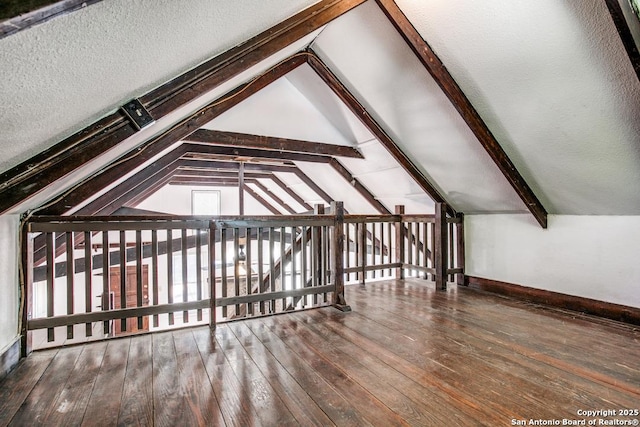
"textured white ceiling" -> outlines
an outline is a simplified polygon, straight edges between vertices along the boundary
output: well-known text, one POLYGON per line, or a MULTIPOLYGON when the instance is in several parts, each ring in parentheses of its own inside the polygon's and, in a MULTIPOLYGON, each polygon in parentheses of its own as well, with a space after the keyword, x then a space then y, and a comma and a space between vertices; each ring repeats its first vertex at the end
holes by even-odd
POLYGON ((316 39, 312 46, 406 154, 418 165, 455 209, 465 212, 525 212, 525 207, 451 104, 374 2, 369 2, 333 22, 316 39))
POLYGON ((566 1, 548 0, 526 1, 474 1, 470 0, 421 2, 409 0, 396 0, 421 35, 427 40, 479 112, 511 159, 550 213, 571 214, 640 214, 640 84, 631 66, 603 0, 566 1))
POLYGON ((113 111, 130 99, 141 95, 184 72, 271 27, 318 0, 177 0, 110 0, 98 3, 0 40, 0 141, 2 148, 0 171, 4 171, 27 159, 113 111))

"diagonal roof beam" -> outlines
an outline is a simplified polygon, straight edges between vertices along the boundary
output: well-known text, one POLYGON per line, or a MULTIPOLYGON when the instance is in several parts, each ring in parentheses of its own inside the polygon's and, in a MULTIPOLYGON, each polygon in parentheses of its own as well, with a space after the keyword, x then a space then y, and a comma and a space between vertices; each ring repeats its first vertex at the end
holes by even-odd
POLYGON ((491 158, 532 214, 543 228, 547 228, 547 213, 539 200, 520 174, 471 103, 434 52, 409 21, 393 0, 376 0, 378 5, 449 99, 491 158))
MULTIPOLYGON (((153 90, 140 98, 141 102, 156 120, 161 118, 193 100, 200 95, 214 88, 236 76, 294 42, 300 39, 364 2, 366 0, 322 0, 288 19, 153 90)), ((122 112, 118 110, 35 156, 0 175, 0 213, 4 212, 47 187, 47 186, 78 168, 134 134, 136 130, 122 112)))
POLYGON ((318 75, 329 87, 349 108, 381 143, 393 157, 425 192, 436 202, 446 203, 447 207, 447 213, 451 216, 455 216, 456 212, 420 170, 402 151, 392 139, 372 117, 367 111, 365 107, 360 103, 312 50, 307 50, 307 62, 318 75))
POLYGON ((373 194, 336 159, 332 158, 330 164, 334 170, 362 196, 381 214, 392 214, 381 202, 377 200, 373 194))
POLYGON ((61 215, 68 211, 68 206, 76 206, 101 189, 106 187, 130 171, 142 166, 147 162, 216 117, 255 93, 305 62, 304 56, 297 54, 282 62, 267 72, 241 85, 197 111, 189 117, 184 119, 165 132, 149 140, 128 152, 77 186, 71 191, 58 197, 58 201, 38 214, 61 215))
POLYGON ((640 54, 637 46, 632 34, 629 24, 624 15, 621 4, 618 0, 605 0, 606 5, 613 21, 630 60, 632 66, 639 80, 640 80, 640 54))
POLYGON ((236 147, 242 148, 276 150, 283 152, 293 152, 342 157, 363 158, 362 154, 356 149, 352 147, 299 140, 268 136, 261 136, 241 133, 229 132, 205 129, 199 129, 185 139, 185 141, 210 144, 215 146, 236 147))

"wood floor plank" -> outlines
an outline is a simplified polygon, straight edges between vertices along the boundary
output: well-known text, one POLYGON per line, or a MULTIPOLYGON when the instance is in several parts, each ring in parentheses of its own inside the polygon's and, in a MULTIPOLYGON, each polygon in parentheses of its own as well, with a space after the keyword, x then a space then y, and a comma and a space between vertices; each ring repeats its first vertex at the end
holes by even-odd
POLYGON ((217 398, 224 421, 229 426, 258 426, 262 425, 251 401, 248 390, 243 387, 235 375, 224 353, 223 347, 216 340, 216 336, 212 335, 208 327, 194 329, 193 334, 211 385, 217 398))
POLYGON ((118 417, 118 425, 133 425, 144 426, 153 425, 154 419, 153 378, 153 368, 154 363, 152 345, 152 335, 142 335, 140 336, 132 337, 130 342, 124 383, 122 387, 120 411, 118 417))
POLYGON ((21 360, 16 368, 0 382, 0 426, 5 426, 9 423, 41 377, 43 373, 57 354, 58 350, 56 349, 36 353, 29 357, 21 360))
POLYGON ((364 419, 373 424, 392 425, 408 425, 408 423, 390 409, 366 389, 345 374, 327 358, 323 357, 322 353, 316 350, 313 345, 300 338, 295 326, 274 321, 273 318, 267 318, 263 321, 281 338, 290 349, 308 362, 310 366, 331 383, 338 392, 348 397, 349 403, 361 413, 364 419))
POLYGON ((224 426, 225 424, 216 396, 208 379, 207 373, 198 349, 191 329, 185 329, 173 333, 177 359, 180 375, 179 380, 180 394, 184 400, 182 422, 186 425, 208 425, 224 426))
POLYGON ((116 425, 118 421, 118 417, 122 400, 122 392, 124 384, 131 339, 126 337, 125 339, 116 339, 107 341, 107 345, 101 367, 96 377, 93 389, 90 396, 83 418, 82 426, 94 426, 99 423, 105 425, 116 425))
POLYGON ((51 412, 56 402, 58 396, 65 387, 77 360, 83 349, 82 345, 81 346, 59 350, 23 403, 12 419, 9 425, 15 426, 40 425, 45 424, 47 414, 51 412))
POLYGON ((274 355, 314 401, 331 420, 335 424, 341 426, 371 426, 362 413, 357 410, 343 394, 339 392, 329 380, 313 369, 309 362, 291 350, 281 338, 273 332, 270 327, 258 319, 245 323, 267 349, 274 355))
POLYGON ((230 324, 216 329, 216 338, 224 347, 227 360, 243 388, 247 391, 250 398, 263 425, 296 426, 300 424, 278 395, 247 352, 230 329, 230 324))
POLYGON ((331 420, 313 400, 289 372, 282 366, 280 361, 271 353, 244 322, 229 323, 229 328, 234 334, 258 367, 265 378, 266 378, 300 425, 328 426, 333 424, 331 420))
POLYGON ((68 381, 58 396, 45 421, 46 425, 70 425, 75 426, 81 424, 90 397, 104 357, 107 346, 107 341, 103 341, 90 346, 82 346, 82 351, 77 360, 70 374, 68 381))
POLYGON ((213 335, 208 327, 170 331, 35 352, 0 382, 0 426, 11 425, 210 425, 244 426, 307 425, 372 426, 377 425, 426 425, 487 426, 512 425, 512 420, 576 418, 576 410, 636 408, 640 399, 640 330, 636 327, 544 307, 473 290, 452 287, 446 292, 436 291, 432 283, 418 279, 383 281, 345 287, 346 298, 354 311, 347 313, 328 307, 219 325, 213 335))
MULTIPOLYGON (((548 357, 543 360, 538 344, 546 339, 547 334, 536 330, 534 347, 530 345, 534 336, 530 334, 530 339, 527 346, 515 344, 512 339, 498 338, 496 333, 485 329, 473 318, 467 319, 465 314, 458 314, 454 317, 440 315, 437 322, 420 307, 408 297, 397 297, 391 307, 386 307, 373 314, 366 313, 367 317, 394 313, 394 319, 417 323, 421 329, 428 330, 437 335, 445 336, 454 342, 461 342, 477 348, 484 346, 490 348, 490 352, 475 351, 473 357, 480 358, 482 363, 500 372, 507 372, 527 379, 528 383, 536 386, 527 386, 526 391, 532 391, 537 387, 543 391, 546 399, 551 399, 558 404, 573 402, 575 404, 581 403, 587 406, 602 407, 608 405, 613 400, 622 405, 634 405, 627 396, 606 384, 614 382, 613 377, 605 382, 595 382, 573 372, 584 367, 577 366, 558 368, 559 361, 549 361, 548 357), (541 376, 541 371, 547 371, 541 376)), ((590 354, 594 361, 606 361, 608 355, 600 353, 597 346, 593 346, 591 351, 585 348, 579 350, 590 354)), ((523 324, 523 330, 531 330, 530 325, 523 324)), ((488 316, 483 312, 483 318, 488 316)), ((619 382, 615 388, 620 387, 619 382)))

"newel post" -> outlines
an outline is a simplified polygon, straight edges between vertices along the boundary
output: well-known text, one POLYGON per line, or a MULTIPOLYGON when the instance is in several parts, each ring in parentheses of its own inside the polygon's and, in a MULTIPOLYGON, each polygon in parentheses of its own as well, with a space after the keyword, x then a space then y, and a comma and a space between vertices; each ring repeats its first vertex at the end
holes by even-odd
POLYGON ((436 290, 447 290, 447 272, 448 268, 447 263, 448 237, 448 231, 446 215, 446 203, 436 203, 435 208, 435 246, 434 250, 435 278, 436 290))
POLYGON ((344 256, 344 242, 345 238, 344 231, 344 211, 343 202, 332 201, 331 206, 331 211, 335 218, 331 242, 331 253, 332 275, 335 287, 333 295, 333 306, 342 311, 352 311, 346 302, 344 292, 344 266, 343 262, 344 256))
POLYGON ((405 262, 405 228, 403 225, 403 221, 402 216, 405 212, 405 207, 402 205, 395 205, 395 215, 400 216, 398 220, 395 224, 395 253, 396 263, 400 263, 400 266, 396 268, 395 273, 396 279, 404 279, 404 270, 403 265, 405 262))

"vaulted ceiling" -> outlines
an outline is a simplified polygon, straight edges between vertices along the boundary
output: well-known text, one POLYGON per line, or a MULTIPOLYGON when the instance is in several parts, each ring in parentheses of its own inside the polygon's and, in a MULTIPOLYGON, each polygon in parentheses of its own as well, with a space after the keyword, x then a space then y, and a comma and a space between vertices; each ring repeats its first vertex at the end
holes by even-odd
POLYGON ((96 3, 0 39, 0 95, 0 131, 3 212, 19 212, 45 204, 51 212, 113 213, 120 207, 134 205, 163 185, 193 183, 205 174, 214 185, 238 185, 228 179, 239 167, 238 156, 254 165, 264 165, 265 159, 244 143, 258 135, 273 143, 307 142, 307 147, 283 150, 262 177, 247 175, 248 192, 278 206, 282 213, 305 210, 315 201, 342 200, 351 212, 380 212, 404 203, 410 212, 432 211, 433 200, 443 199, 458 213, 530 212, 543 225, 547 214, 640 214, 640 83, 637 58, 638 20, 625 9, 622 23, 610 9, 629 5, 608 0, 512 2, 434 1, 217 1, 194 0, 189 2, 109 0, 96 3), (127 124, 117 109, 132 98, 139 98, 157 122, 139 131, 127 124), (196 137, 198 128, 236 137, 242 152, 234 153, 196 137), (318 143, 349 147, 363 157, 349 156, 327 145, 323 159, 311 158, 321 147, 318 143), (306 7, 316 8, 304 24, 295 24, 306 7), (198 159, 209 164, 193 166, 198 159))

